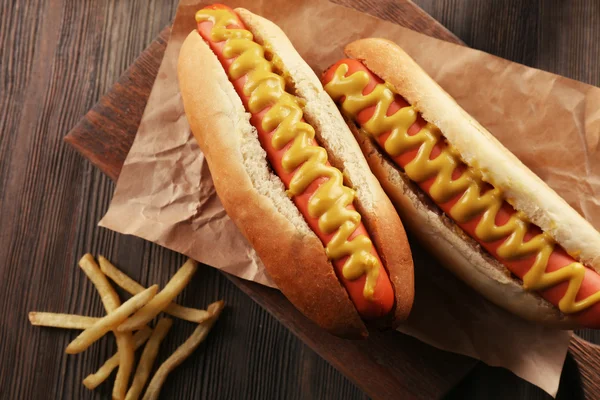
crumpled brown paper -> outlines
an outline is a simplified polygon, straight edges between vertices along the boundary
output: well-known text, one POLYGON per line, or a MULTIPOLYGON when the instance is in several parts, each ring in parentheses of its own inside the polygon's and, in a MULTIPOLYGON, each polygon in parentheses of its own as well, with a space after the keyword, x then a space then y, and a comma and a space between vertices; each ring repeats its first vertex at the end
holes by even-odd
MULTIPOLYGON (((342 50, 346 43, 361 37, 386 37, 399 44, 470 113, 593 224, 600 228, 600 89, 548 73, 530 68, 477 51, 434 39, 396 25, 322 0, 294 2, 284 0, 256 1, 231 1, 230 6, 241 6, 272 20, 285 31, 299 52, 318 74, 343 55, 342 50)), ((203 4, 192 0, 183 0, 179 6, 171 37, 137 135, 123 168, 112 203, 100 225, 124 233, 140 236, 240 277, 273 286, 256 254, 225 213, 215 192, 207 165, 190 132, 178 91, 176 64, 180 46, 185 37, 195 26, 194 13, 203 4)), ((516 318, 486 301, 448 273, 417 244, 413 242, 416 273, 416 300, 410 319, 400 330, 434 346, 480 359, 490 365, 504 367, 555 396, 571 333, 542 328, 516 318)))

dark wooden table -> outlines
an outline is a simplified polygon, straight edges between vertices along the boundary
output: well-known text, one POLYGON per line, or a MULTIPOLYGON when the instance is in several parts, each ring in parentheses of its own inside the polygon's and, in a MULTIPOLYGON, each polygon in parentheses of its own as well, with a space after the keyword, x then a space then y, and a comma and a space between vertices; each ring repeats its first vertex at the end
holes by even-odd
MULTIPOLYGON (((62 351, 74 334, 65 335, 62 331, 34 328, 26 323, 26 311, 42 308, 49 311, 100 315, 102 308, 98 298, 90 293, 92 288, 74 264, 85 251, 99 252, 123 265, 140 265, 141 280, 165 282, 183 260, 179 255, 141 240, 94 227, 107 208, 115 185, 61 141, 63 136, 89 109, 173 16, 177 1, 77 1, 59 0, 10 2, 5 0, 0 16, 0 253, 0 398, 89 398, 93 395, 81 385, 81 379, 96 368, 98 358, 106 358, 115 349, 111 338, 78 357, 66 357, 62 351)), ((225 327, 210 337, 197 362, 180 367, 194 370, 195 383, 186 382, 186 391, 180 389, 183 374, 175 374, 167 383, 174 399, 193 393, 208 398, 362 398, 364 394, 216 271, 204 267, 192 282, 194 305, 201 306, 216 298, 226 297, 236 302, 236 309, 224 313, 225 327)), ((456 34, 468 45, 513 60, 599 86, 600 82, 599 3, 595 1, 505 0, 485 2, 473 0, 419 0, 415 1, 456 34)), ((542 392, 505 371, 481 365, 448 396, 452 398, 547 398, 542 392)), ((578 391, 569 359, 558 398, 569 398, 578 391)), ((160 352, 168 353, 191 332, 191 326, 181 325, 174 340, 160 352)), ((109 396, 110 390, 106 384, 94 393, 97 398, 109 396)), ((582 336, 600 343, 600 335, 583 332, 582 336)), ((192 295, 187 292, 181 301, 188 305, 192 295)))

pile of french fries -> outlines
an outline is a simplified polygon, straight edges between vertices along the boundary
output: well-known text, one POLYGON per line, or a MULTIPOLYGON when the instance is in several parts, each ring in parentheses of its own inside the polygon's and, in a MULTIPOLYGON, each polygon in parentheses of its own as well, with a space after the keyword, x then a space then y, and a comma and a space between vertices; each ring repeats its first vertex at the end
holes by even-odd
POLYGON ((161 343, 171 328, 173 320, 167 317, 160 318, 153 329, 148 324, 162 312, 174 317, 198 324, 191 336, 160 366, 150 381, 143 396, 144 400, 157 399, 162 386, 170 372, 185 360, 205 339, 224 307, 224 302, 221 300, 211 304, 204 310, 185 307, 173 302, 175 298, 186 286, 190 281, 197 268, 197 263, 190 259, 182 266, 159 293, 157 284, 145 288, 117 268, 103 256, 98 256, 99 266, 91 254, 85 254, 78 264, 97 289, 107 314, 101 318, 69 314, 34 312, 29 313, 29 319, 32 325, 84 330, 66 348, 67 354, 76 354, 82 352, 110 331, 115 334, 118 351, 95 372, 89 375, 83 380, 83 384, 90 390, 94 389, 108 378, 113 370, 118 367, 112 394, 113 399, 123 399, 132 400, 139 399, 149 378, 161 343), (123 303, 107 278, 134 296, 123 303), (130 379, 135 363, 135 351, 146 343, 130 385, 130 379))

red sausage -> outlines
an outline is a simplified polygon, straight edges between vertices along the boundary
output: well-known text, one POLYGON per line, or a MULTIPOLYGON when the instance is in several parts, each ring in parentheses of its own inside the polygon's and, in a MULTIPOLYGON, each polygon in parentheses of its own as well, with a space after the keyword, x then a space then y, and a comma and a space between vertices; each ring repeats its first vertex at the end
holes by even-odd
MULTIPOLYGON (((347 257, 342 258, 332 261, 338 277, 343 284, 361 317, 368 319, 378 318, 388 314, 393 308, 395 299, 393 290, 388 276, 374 247, 372 247, 371 253, 378 258, 379 266, 379 273, 374 295, 372 300, 365 299, 363 292, 366 279, 365 275, 351 281, 343 277, 342 269, 347 257)), ((262 121, 264 114, 271 108, 268 107, 259 112, 251 115, 251 123, 256 127, 262 147, 266 150, 269 162, 288 190, 291 179, 296 171, 286 172, 283 168, 281 160, 291 143, 282 149, 278 150, 273 147, 271 143, 272 132, 267 132, 262 129, 262 121)), ((335 233, 325 234, 319 229, 318 219, 310 216, 308 212, 308 201, 322 183, 326 182, 328 178, 323 177, 313 181, 303 193, 294 197, 293 201, 301 212, 310 227, 325 245, 329 242, 335 233)), ((198 24, 198 31, 203 38, 217 56, 226 71, 228 71, 235 58, 226 59, 222 53, 225 42, 212 42, 210 32, 214 23, 205 21, 198 24)), ((245 95, 242 89, 248 77, 244 76, 236 80, 230 79, 248 111, 249 97, 245 95)), ((362 222, 348 239, 352 240, 357 235, 369 236, 362 222)), ((225 5, 213 5, 206 8, 213 9, 226 9, 236 16, 235 12, 225 5)), ((241 29, 247 29, 238 17, 238 22, 230 27, 241 29)), ((353 206, 349 204, 348 208, 354 210, 353 206)), ((313 139, 313 145, 318 145, 313 139)))
MULTIPOLYGON (((475 229, 481 218, 481 215, 466 223, 457 224, 504 265, 516 276, 522 279, 532 266, 535 255, 523 259, 510 261, 500 258, 497 254, 497 249, 506 239, 501 239, 494 242, 482 242, 475 234, 475 229)), ((368 84, 363 91, 364 96, 370 93, 376 85, 384 82, 359 61, 351 59, 344 59, 331 66, 323 75, 322 80, 324 84, 330 82, 339 65, 346 64, 348 68, 347 77, 358 71, 363 71, 367 73, 370 79, 368 84)), ((586 268, 584 279, 576 299, 578 301, 600 291, 600 275, 591 269, 586 268)), ((593 328, 600 328, 600 302, 571 316, 581 325, 593 328)), ((571 264, 576 261, 561 247, 556 245, 554 250, 549 259, 546 271, 551 272, 571 264)), ((550 288, 539 292, 541 296, 557 307, 568 286, 568 280, 550 288)), ((516 211, 505 201, 496 218, 497 225, 504 225, 516 211)), ((392 158, 397 165, 403 168, 416 157, 418 149, 414 149, 392 158)), ((388 110, 387 115, 392 115, 398 110, 410 104, 397 93, 394 100, 388 110)), ((373 116, 375 106, 362 109, 357 116, 357 121, 360 125, 366 122, 373 116)), ((416 134, 425 126, 426 122, 420 115, 407 132, 411 135, 416 134)), ((437 205, 449 216, 449 211, 462 195, 462 193, 449 202, 437 205)), ((541 233, 540 228, 530 223, 529 229, 525 237, 525 241, 541 233)), ((431 159, 434 159, 447 144, 441 140, 432 151, 431 159)), ((428 194, 435 177, 418 184, 428 194)), ((465 164, 461 164, 454 172, 453 179, 459 178, 463 171, 469 167, 465 164)), ((390 132, 378 136, 377 140, 382 150, 390 132)))

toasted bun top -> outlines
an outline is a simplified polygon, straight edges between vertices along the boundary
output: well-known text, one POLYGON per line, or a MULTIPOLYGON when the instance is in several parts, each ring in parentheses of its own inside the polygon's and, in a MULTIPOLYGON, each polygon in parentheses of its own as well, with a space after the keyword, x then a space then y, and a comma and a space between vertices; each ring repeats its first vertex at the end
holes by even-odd
POLYGON ((488 131, 456 103, 454 99, 439 86, 410 56, 394 43, 384 39, 368 38, 350 43, 345 49, 347 55, 362 62, 377 75, 392 85, 396 91, 420 112, 425 120, 438 126, 444 136, 459 152, 465 163, 480 170, 485 180, 504 192, 506 200, 517 210, 523 212, 530 221, 552 236, 570 255, 584 264, 600 272, 600 234, 572 207, 507 149, 488 131))

